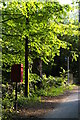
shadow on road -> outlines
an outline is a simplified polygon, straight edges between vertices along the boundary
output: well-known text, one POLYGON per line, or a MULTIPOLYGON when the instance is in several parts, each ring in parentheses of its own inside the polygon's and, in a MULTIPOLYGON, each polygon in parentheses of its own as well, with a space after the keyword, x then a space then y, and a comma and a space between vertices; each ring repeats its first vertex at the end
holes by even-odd
MULTIPOLYGON (((79 113, 80 107, 79 109, 80 104, 79 106, 80 101, 73 101, 67 102, 67 101, 64 103, 62 103, 58 106, 59 107, 54 110, 56 111, 52 110, 55 112, 50 112, 49 114, 45 115, 44 119, 43 116, 41 119, 39 115, 39 118, 34 116, 27 118, 26 116, 20 117, 21 116, 17 117, 14 117, 13 120, 79 120, 79 113)), ((48 104, 47 102, 46 104, 48 104)))
MULTIPOLYGON (((80 105, 79 105, 80 101, 72 101, 68 102, 66 101, 65 103, 61 103, 57 108, 48 114, 47 115, 46 114, 44 118, 51 118, 56 119, 54 118, 62 120, 60 119, 65 118, 67 119, 68 117, 68 119, 71 118, 69 119, 74 118, 76 119, 79 118, 80 108, 79 106, 80 106, 80 105)), ((46 119, 46 120, 47 120, 48 119, 46 119)))

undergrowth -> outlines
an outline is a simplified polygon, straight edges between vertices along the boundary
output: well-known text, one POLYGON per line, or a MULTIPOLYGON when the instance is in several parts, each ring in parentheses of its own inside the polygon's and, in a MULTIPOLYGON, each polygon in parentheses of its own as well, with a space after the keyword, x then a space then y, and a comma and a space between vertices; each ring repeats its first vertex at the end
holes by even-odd
MULTIPOLYGON (((54 77, 52 76, 46 77, 46 75, 42 75, 44 76, 41 78, 40 77, 36 75, 32 75, 32 77, 31 77, 29 85, 30 85, 30 91, 28 99, 27 97, 24 97, 24 88, 25 88, 24 84, 19 84, 18 87, 18 93, 17 91, 18 96, 17 103, 17 107, 18 109, 22 109, 34 106, 36 103, 40 103, 41 99, 41 96, 57 96, 61 95, 67 90, 72 90, 74 85, 68 85, 67 82, 67 78, 62 79, 64 78, 62 77, 54 77)), ((13 113, 16 114, 16 110, 14 113, 15 96, 15 84, 10 84, 6 83, 6 84, 2 86, 3 93, 2 98, 3 99, 2 102, 2 120, 12 120, 12 118, 10 117, 14 116, 13 113)))

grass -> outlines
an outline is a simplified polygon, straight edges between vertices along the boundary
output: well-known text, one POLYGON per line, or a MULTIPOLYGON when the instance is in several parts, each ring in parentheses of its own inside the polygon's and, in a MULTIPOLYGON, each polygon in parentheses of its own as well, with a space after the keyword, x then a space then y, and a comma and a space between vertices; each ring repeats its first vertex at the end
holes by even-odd
POLYGON ((38 102, 40 102, 41 98, 36 96, 32 97, 28 97, 28 98, 23 96, 21 97, 19 97, 17 101, 18 105, 18 107, 29 107, 33 105, 38 102))
MULTIPOLYGON (((71 91, 75 85, 66 85, 68 86, 63 86, 53 87, 55 86, 51 87, 45 89, 47 90, 43 89, 37 90, 37 92, 32 96, 28 98, 23 96, 18 95, 18 101, 17 99, 18 106, 18 110, 26 108, 32 107, 36 105, 36 102, 38 105, 41 101, 41 96, 57 96, 61 95, 67 90, 71 91)), ((12 116, 16 115, 17 116, 18 115, 17 112, 12 109, 6 108, 8 109, 3 109, 2 113, 3 115, 3 116, 2 120, 12 120, 12 116)), ((4 101, 5 103, 6 105, 6 100, 4 101)))
POLYGON ((65 86, 61 86, 55 87, 54 86, 48 89, 48 87, 46 90, 42 89, 39 90, 35 93, 39 96, 57 96, 62 94, 67 90, 72 90, 75 85, 69 85, 65 86))

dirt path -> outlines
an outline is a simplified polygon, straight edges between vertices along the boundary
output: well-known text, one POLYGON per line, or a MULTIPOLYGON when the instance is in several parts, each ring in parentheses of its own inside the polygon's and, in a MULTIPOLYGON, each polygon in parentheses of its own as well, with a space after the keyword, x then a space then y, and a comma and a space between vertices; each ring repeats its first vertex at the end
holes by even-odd
POLYGON ((49 112, 56 108, 57 106, 58 105, 65 100, 65 98, 71 94, 72 94, 77 91, 78 91, 78 87, 76 87, 78 86, 74 87, 74 89, 70 91, 67 91, 63 94, 56 97, 41 97, 41 102, 39 103, 37 103, 31 107, 24 109, 22 109, 19 113, 19 118, 20 116, 24 118, 24 117, 27 118, 38 118, 42 117, 49 112))
POLYGON ((45 116, 44 114, 44 118, 78 118, 79 116, 79 101, 80 97, 79 99, 80 90, 75 90, 71 93, 73 94, 71 94, 61 101, 61 103, 54 109, 50 112, 48 112, 45 116))

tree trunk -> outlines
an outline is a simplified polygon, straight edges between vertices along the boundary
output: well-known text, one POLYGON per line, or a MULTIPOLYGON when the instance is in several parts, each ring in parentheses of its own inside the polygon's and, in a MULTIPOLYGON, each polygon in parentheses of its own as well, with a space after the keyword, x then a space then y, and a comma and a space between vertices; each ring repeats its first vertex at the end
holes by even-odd
POLYGON ((42 60, 39 58, 37 58, 33 61, 32 72, 35 73, 41 77, 42 77, 42 60))
MULTIPOLYGON (((25 97, 28 97, 29 95, 29 84, 28 71, 28 52, 29 54, 28 49, 28 36, 26 36, 25 41, 25 97)), ((30 19, 26 18, 26 26, 29 24, 29 20, 30 19)), ((27 9, 26 7, 26 9, 28 13, 28 17, 29 17, 29 13, 27 5, 27 2, 26 4, 27 9)), ((26 28, 26 29, 27 29, 28 28, 26 28)))

